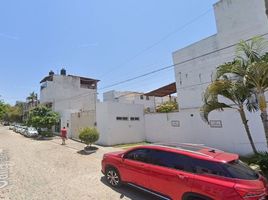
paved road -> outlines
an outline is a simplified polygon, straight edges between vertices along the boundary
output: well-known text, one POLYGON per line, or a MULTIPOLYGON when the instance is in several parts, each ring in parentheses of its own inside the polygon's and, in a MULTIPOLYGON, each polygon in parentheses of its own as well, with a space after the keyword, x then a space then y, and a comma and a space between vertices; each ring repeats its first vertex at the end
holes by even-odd
POLYGON ((100 164, 103 153, 116 150, 113 148, 106 148, 100 147, 96 154, 86 155, 79 154, 79 150, 83 149, 83 144, 69 140, 65 146, 60 145, 60 139, 58 138, 48 141, 38 141, 24 137, 9 130, 5 127, 0 127, 0 200, 4 199, 17 200, 83 200, 87 199, 92 200, 145 200, 156 199, 155 197, 144 193, 131 187, 125 186, 117 190, 111 188, 107 186, 102 174, 100 173, 101 168, 100 164))

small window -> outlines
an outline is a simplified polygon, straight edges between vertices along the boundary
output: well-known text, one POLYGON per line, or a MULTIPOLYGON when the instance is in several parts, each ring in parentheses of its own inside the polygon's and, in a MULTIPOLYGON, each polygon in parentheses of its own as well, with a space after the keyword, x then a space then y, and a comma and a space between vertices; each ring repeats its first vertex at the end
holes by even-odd
POLYGON ((130 117, 130 120, 133 121, 139 121, 139 117, 130 117))
POLYGON ((128 121, 128 117, 116 117, 116 120, 119 120, 128 121))
POLYGON ((142 162, 149 163, 149 156, 150 150, 148 149, 139 149, 132 151, 126 154, 124 157, 126 159, 142 162))
POLYGON ((116 120, 122 120, 122 117, 116 117, 116 120))
POLYGON ((143 100, 144 98, 144 96, 142 95, 140 95, 140 99, 143 100))
POLYGON ((149 96, 146 96, 146 100, 149 100, 149 96))

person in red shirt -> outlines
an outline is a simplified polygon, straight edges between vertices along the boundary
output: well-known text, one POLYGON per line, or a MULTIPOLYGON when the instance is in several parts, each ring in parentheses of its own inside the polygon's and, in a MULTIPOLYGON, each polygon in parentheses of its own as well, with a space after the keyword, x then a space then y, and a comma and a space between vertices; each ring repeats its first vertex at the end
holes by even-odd
POLYGON ((67 130, 64 126, 61 130, 62 146, 63 145, 67 144, 65 142, 67 138, 67 130))

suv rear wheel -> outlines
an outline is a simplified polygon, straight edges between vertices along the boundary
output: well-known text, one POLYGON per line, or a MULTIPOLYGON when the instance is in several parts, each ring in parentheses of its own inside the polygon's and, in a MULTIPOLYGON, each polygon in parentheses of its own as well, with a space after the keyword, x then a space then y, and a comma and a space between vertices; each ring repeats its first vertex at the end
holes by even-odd
POLYGON ((108 167, 106 170, 105 176, 108 183, 113 187, 120 187, 122 183, 121 184, 121 179, 117 169, 116 169, 113 167, 108 167))

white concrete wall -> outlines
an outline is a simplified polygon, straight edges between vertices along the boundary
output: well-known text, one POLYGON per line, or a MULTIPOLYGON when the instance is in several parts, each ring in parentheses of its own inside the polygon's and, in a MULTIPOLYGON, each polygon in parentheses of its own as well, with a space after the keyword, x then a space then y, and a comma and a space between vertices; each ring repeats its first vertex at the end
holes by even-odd
POLYGON ((125 104, 113 102, 105 102, 97 104, 97 128, 100 133, 100 140, 96 143, 103 145, 111 145, 127 143, 140 142, 145 140, 144 125, 144 109, 142 105, 129 104, 125 104), (128 121, 122 121, 116 120, 116 117, 129 117, 128 121), (139 117, 139 121, 130 121, 130 117, 139 117))
MULTIPOLYGON (((246 155, 253 152, 252 150, 238 112, 233 110, 226 110, 222 112, 215 111, 209 116, 210 120, 222 120, 222 128, 212 128, 202 120, 198 109, 190 109, 179 112, 165 114, 157 113, 145 115, 145 130, 146 140, 152 142, 166 142, 189 143, 205 144, 212 147, 221 149, 226 151, 238 153, 242 155, 246 155), (174 127, 171 125, 172 121, 179 121, 180 125, 179 127, 174 127)), ((256 145, 259 150, 267 150, 261 121, 258 113, 253 114, 247 113, 250 128, 256 145)))

